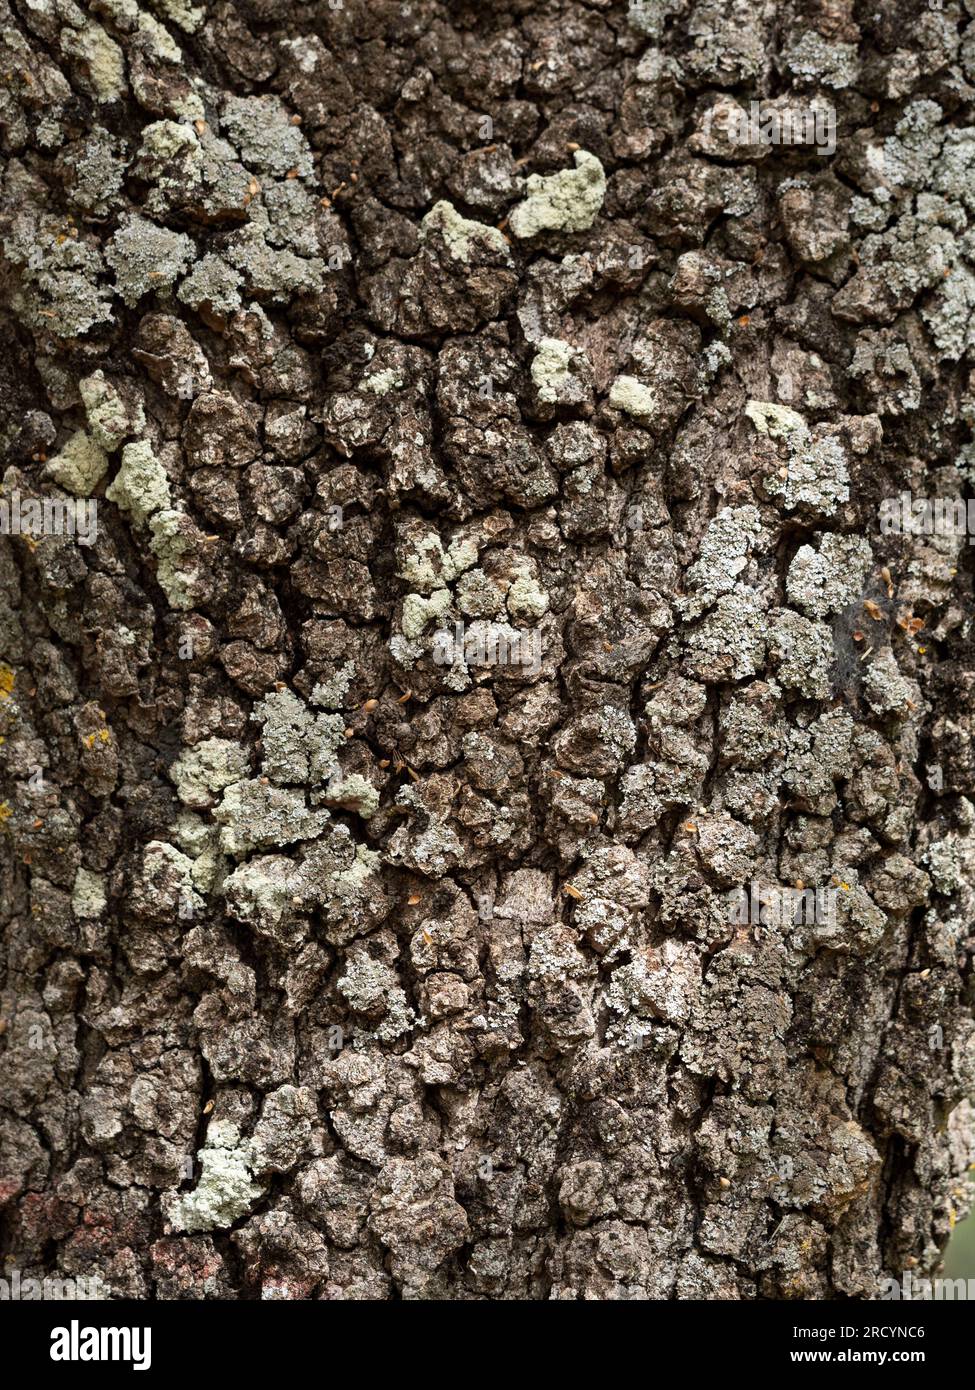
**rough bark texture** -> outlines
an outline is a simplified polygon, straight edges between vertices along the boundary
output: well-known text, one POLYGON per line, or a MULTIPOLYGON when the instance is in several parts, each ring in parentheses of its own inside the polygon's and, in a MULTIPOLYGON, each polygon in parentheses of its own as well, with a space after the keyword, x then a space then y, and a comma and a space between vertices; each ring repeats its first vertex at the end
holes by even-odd
POLYGON ((0 0, 3 495, 97 498, 97 536, 2 537, 3 1105, 0 1127, 4 1254, 24 1274, 99 1275, 114 1296, 514 1299, 873 1297, 882 1277, 936 1270, 972 1158, 973 562, 963 538, 880 534, 877 504, 889 495, 962 497, 972 480, 975 161, 975 4, 696 1, 437 4, 433 1, 0 0), (836 153, 733 142, 730 102, 780 98, 837 110, 836 153), (735 921, 728 893, 754 882, 832 890, 836 917, 809 923, 735 921), (449 646, 460 633, 487 645, 522 634, 522 664, 449 646))

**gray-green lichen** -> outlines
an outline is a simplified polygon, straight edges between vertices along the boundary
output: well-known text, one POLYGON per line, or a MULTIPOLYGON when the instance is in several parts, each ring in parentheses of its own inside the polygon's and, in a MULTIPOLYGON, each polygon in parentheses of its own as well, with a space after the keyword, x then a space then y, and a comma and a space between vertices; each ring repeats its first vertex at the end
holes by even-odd
POLYGON ((279 846, 316 838, 323 833, 330 819, 330 812, 324 806, 314 809, 307 807, 303 789, 274 786, 253 778, 228 785, 212 816, 221 827, 219 842, 222 852, 238 857, 248 854, 256 849, 279 846))
POLYGON ((798 412, 776 403, 749 400, 744 411, 759 433, 787 444, 788 459, 784 478, 779 470, 773 471, 765 480, 766 491, 773 496, 780 497, 784 506, 790 510, 804 506, 824 515, 832 515, 840 503, 849 500, 849 473, 846 453, 840 441, 831 434, 821 431, 813 432, 798 412))
POLYGON ((71 899, 71 905, 74 915, 81 919, 98 919, 104 912, 107 905, 106 888, 106 880, 104 875, 79 867, 75 876, 71 899))
POLYGON ((151 514, 149 522, 151 536, 150 549, 157 561, 157 580, 173 608, 185 611, 195 606, 201 574, 196 565, 186 563, 195 552, 195 547, 187 536, 186 528, 187 518, 180 511, 164 508, 151 514))
POLYGON ((108 452, 114 451, 126 437, 144 427, 145 417, 140 404, 133 411, 122 397, 115 385, 106 379, 103 371, 99 368, 91 375, 80 380, 79 389, 86 414, 89 431, 96 444, 108 452))
POLYGON ((196 1187, 186 1194, 167 1194, 163 1199, 163 1209, 171 1229, 190 1233, 213 1230, 227 1230, 243 1217, 263 1194, 265 1188, 254 1177, 252 1145, 241 1139, 238 1127, 230 1121, 213 1121, 208 1130, 206 1146, 197 1153, 202 1170, 196 1187))
POLYGON ((573 354, 572 346, 560 339, 544 337, 539 341, 531 366, 531 376, 534 383, 540 400, 547 402, 556 402, 559 398, 559 390, 571 376, 570 370, 573 354))
POLYGON ((195 263, 192 271, 181 283, 177 291, 178 298, 196 310, 203 306, 216 315, 226 317, 240 308, 243 302, 240 292, 243 281, 241 272, 216 253, 208 253, 195 263))
POLYGON ((175 786, 180 800, 186 806, 200 808, 212 807, 216 799, 215 793, 221 792, 228 786, 245 778, 249 769, 247 752, 238 744, 228 739, 210 738, 192 747, 185 748, 169 769, 169 775, 175 786))
POLYGON ((508 223, 513 234, 520 239, 528 239, 548 230, 571 232, 589 230, 598 215, 606 192, 606 177, 599 158, 584 150, 574 152, 575 169, 567 169, 550 176, 530 175, 525 182, 526 199, 512 210, 508 223))
POLYGON ((45 473, 66 490, 79 497, 88 497, 103 478, 108 469, 108 458, 104 449, 85 430, 78 430, 68 440, 61 449, 47 464, 45 473))
POLYGON ((866 577, 873 563, 872 551, 866 540, 857 536, 846 536, 830 532, 819 537, 818 549, 806 544, 797 550, 789 569, 786 582, 786 591, 789 602, 797 606, 814 618, 823 618, 846 607, 861 597, 866 577))
POLYGON ((115 478, 106 490, 106 498, 128 513, 136 525, 144 525, 155 513, 173 508, 168 475, 147 441, 138 441, 123 447, 121 465, 115 478))
POLYGON ((495 228, 464 217, 447 200, 440 200, 421 220, 421 239, 425 239, 431 232, 436 231, 441 235, 451 256, 465 264, 469 263, 471 242, 477 241, 510 258, 509 246, 502 233, 495 228))
POLYGON ((298 127, 292 124, 287 110, 275 95, 241 97, 231 96, 226 98, 221 113, 221 124, 229 140, 236 148, 245 164, 261 173, 282 178, 294 170, 299 177, 310 177, 313 172, 311 154, 306 138, 298 127))
POLYGON ((165 291, 177 280, 194 258, 196 250, 193 240, 187 235, 156 224, 136 214, 125 214, 106 249, 105 258, 115 272, 117 292, 128 306, 134 306, 145 293, 165 291))
POLYGON ((290 690, 284 689, 270 694, 254 708, 252 719, 263 724, 262 741, 262 768, 265 775, 278 785, 319 784, 328 777, 336 765, 338 751, 345 741, 345 721, 339 714, 315 713, 290 690))

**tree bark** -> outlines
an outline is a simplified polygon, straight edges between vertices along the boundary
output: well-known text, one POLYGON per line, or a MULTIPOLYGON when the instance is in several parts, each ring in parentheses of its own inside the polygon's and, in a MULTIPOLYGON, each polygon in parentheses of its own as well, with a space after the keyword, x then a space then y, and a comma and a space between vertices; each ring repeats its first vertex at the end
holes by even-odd
POLYGON ((931 1276, 966 1197, 973 1143, 972 901, 975 888, 973 566, 963 522, 912 530, 900 498, 963 500, 973 484, 973 6, 664 0, 441 3, 0 0, 3 531, 0 720, 3 952, 2 1250, 22 1278, 94 1279, 111 1298, 874 1299, 905 1272, 931 1276))

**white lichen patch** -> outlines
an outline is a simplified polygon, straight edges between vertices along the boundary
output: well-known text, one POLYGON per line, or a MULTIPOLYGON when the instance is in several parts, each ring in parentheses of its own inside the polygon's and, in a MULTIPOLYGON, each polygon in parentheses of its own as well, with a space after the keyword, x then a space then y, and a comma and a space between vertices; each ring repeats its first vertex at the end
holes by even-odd
POLYGON ((364 378, 360 384, 360 389, 376 395, 385 395, 394 389, 402 389, 405 383, 401 376, 392 367, 378 371, 369 376, 364 378))
POLYGON ((547 230, 571 232, 584 231, 591 227, 602 206, 606 189, 606 178, 600 159, 585 150, 579 150, 574 153, 575 169, 563 170, 551 176, 531 175, 525 182, 526 198, 510 214, 509 225, 513 234, 520 239, 531 238, 547 230))
POLYGON ((78 430, 68 440, 62 448, 48 463, 45 470, 45 476, 50 478, 67 491, 78 497, 88 497, 101 481, 108 469, 108 457, 101 445, 86 431, 78 430))
POLYGON ((434 231, 439 232, 451 256, 465 264, 470 263, 471 243, 478 242, 510 258, 510 249, 502 233, 493 227, 464 217, 447 200, 441 200, 422 218, 420 236, 423 241, 434 231))

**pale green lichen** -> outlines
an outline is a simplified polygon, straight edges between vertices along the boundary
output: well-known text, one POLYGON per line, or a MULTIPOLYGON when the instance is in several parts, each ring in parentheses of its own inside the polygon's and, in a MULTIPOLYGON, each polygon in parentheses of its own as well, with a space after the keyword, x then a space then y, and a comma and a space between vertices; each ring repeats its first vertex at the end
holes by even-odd
POLYGON ((437 532, 431 531, 418 539, 412 536, 407 545, 398 552, 399 564, 396 573, 415 589, 426 593, 450 583, 477 562, 478 550, 474 541, 456 536, 445 551, 437 532))
POLYGON ((152 514, 149 523, 151 535, 150 549, 157 559, 157 580, 172 607, 185 612, 195 606, 200 576, 196 567, 185 568, 182 563, 195 549, 185 532, 185 516, 176 510, 165 508, 152 514))
POLYGON ((175 828, 175 837, 180 847, 192 861, 191 880, 194 887, 201 893, 208 893, 220 890, 225 870, 226 861, 219 849, 219 832, 217 827, 209 824, 195 811, 182 809, 177 817, 175 828))
POLYGON ((809 436, 808 427, 804 419, 798 412, 778 403, 750 400, 746 403, 744 413, 752 422, 759 433, 775 439, 798 444, 806 443, 809 436))
POLYGON ((543 337, 538 344, 530 369, 532 380, 536 388, 539 400, 549 403, 554 403, 558 401, 561 388, 572 378, 570 369, 573 356, 573 349, 571 345, 558 338, 543 337))
POLYGON ((121 48, 97 22, 88 18, 80 29, 65 27, 60 34, 61 48, 66 55, 78 59, 83 72, 83 78, 99 102, 106 103, 120 99, 126 90, 125 65, 121 48))
POLYGON ((249 762, 246 750, 234 741, 218 738, 211 738, 184 749, 169 770, 169 775, 175 786, 180 800, 187 806, 204 808, 212 806, 216 794, 231 784, 245 778, 249 769, 249 762))
POLYGON ((195 256, 196 247, 189 236, 158 225, 135 214, 128 214, 122 220, 105 253, 105 258, 115 272, 117 292, 128 306, 133 307, 145 293, 167 289, 185 270, 195 256))
POLYGON ((331 815, 326 808, 311 809, 306 807, 304 788, 285 788, 263 783, 257 778, 232 784, 226 788, 222 801, 213 811, 214 820, 221 826, 219 846, 224 853, 237 856, 245 855, 256 849, 283 845, 316 838, 324 832, 331 815))
POLYGON ((193 5, 185 0, 154 0, 156 7, 162 10, 164 16, 186 32, 191 33, 195 32, 206 19, 206 7, 193 5))
POLYGON ((47 464, 45 474, 75 496, 88 498, 108 470, 108 457, 104 449, 85 430, 78 430, 68 440, 62 448, 47 464))
POLYGON ((79 867, 76 873, 71 898, 72 911, 76 917, 87 920, 100 918, 107 905, 105 876, 79 867))
POLYGON ((173 507, 167 474, 147 441, 138 441, 123 448, 121 465, 115 478, 106 491, 106 498, 130 514, 135 524, 141 526, 154 514, 173 507))
POLYGON ((509 225, 513 234, 520 239, 530 238, 546 230, 572 232, 588 230, 596 219, 602 205, 606 189, 606 180, 603 166, 598 158, 585 150, 577 150, 574 155, 575 169, 562 170, 551 176, 531 175, 525 182, 526 198, 510 214, 509 225))
POLYGON ((421 221, 421 241, 433 231, 439 232, 453 258, 467 264, 470 260, 471 242, 478 242, 510 258, 509 246, 502 233, 493 227, 464 217, 446 199, 437 202, 421 221))
POLYGON ((155 161, 166 162, 182 154, 189 154, 198 162, 203 162, 199 139, 196 132, 191 125, 169 120, 160 120, 149 124, 142 129, 139 156, 155 161))
POLYGON ((114 385, 105 378, 104 372, 100 369, 79 381, 79 390, 85 410, 90 434, 97 444, 110 453, 129 435, 144 426, 145 418, 140 405, 133 414, 114 385))
POLYGON ((530 619, 539 620, 549 608, 549 596, 529 573, 522 571, 512 582, 506 597, 507 609, 513 619, 530 619))
POLYGON ((215 1121, 210 1125, 206 1145, 198 1154, 202 1170, 196 1188, 185 1194, 167 1194, 163 1199, 164 1211, 171 1229, 190 1233, 212 1230, 226 1230, 247 1214, 254 1202, 262 1196, 265 1189, 254 1177, 252 1148, 249 1142, 242 1141, 237 1126, 228 1121, 215 1121))
POLYGON ((434 591, 428 598, 418 594, 409 594, 404 597, 401 624, 402 631, 407 640, 414 640, 422 634, 429 622, 441 620, 450 608, 451 598, 449 590, 442 588, 434 591))
POLYGON ((378 790, 366 778, 359 774, 332 777, 327 784, 325 799, 328 803, 353 811, 364 819, 369 819, 378 809, 380 798, 378 790))
POLYGON ((660 409, 657 393, 636 378, 628 375, 620 375, 614 380, 609 393, 609 403, 611 407, 621 410, 642 423, 649 423, 654 419, 660 409))

